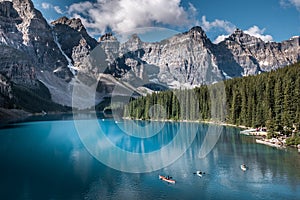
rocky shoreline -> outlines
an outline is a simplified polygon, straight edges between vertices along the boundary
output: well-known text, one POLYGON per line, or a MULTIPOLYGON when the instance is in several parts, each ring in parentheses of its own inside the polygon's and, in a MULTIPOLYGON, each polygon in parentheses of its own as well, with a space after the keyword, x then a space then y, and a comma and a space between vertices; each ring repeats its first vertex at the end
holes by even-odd
POLYGON ((270 139, 266 139, 260 138, 262 139, 256 139, 256 143, 261 144, 267 145, 272 147, 281 148, 286 148, 286 144, 285 141, 286 139, 281 140, 281 139, 274 138, 270 139))
POLYGON ((282 135, 275 138, 276 137, 274 137, 267 139, 267 130, 263 131, 254 129, 249 129, 249 128, 245 130, 240 132, 241 134, 249 136, 253 136, 257 139, 255 139, 256 143, 266 145, 271 147, 275 147, 280 149, 284 149, 288 147, 297 148, 299 153, 300 153, 300 144, 296 145, 287 145, 286 142, 289 137, 282 135))
POLYGON ((32 115, 32 114, 23 110, 14 109, 10 109, 0 108, 0 124, 5 124, 10 123, 15 121, 24 119, 32 115))

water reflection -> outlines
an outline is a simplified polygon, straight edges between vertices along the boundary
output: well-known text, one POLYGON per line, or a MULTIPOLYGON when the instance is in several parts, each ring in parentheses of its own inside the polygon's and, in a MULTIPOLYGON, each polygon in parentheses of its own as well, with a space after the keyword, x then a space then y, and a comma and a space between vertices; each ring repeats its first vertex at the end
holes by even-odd
MULTIPOLYGON (((166 123, 160 132, 156 133, 156 135, 150 138, 138 138, 130 136, 120 130, 116 125, 111 122, 105 121, 106 126, 100 125, 104 121, 92 120, 80 120, 75 122, 77 131, 83 143, 90 153, 97 159, 108 166, 118 170, 126 172, 139 173, 155 171, 171 164, 181 156, 191 145, 198 131, 198 124, 194 123, 184 123, 173 125, 166 123), (167 136, 168 140, 164 140, 167 136), (108 126, 107 123, 111 123, 108 126)), ((129 122, 124 122, 125 126, 129 122)), ((149 130, 152 131, 159 129, 149 130)), ((157 123, 159 127, 161 125, 157 123)))
MULTIPOLYGON (((125 152, 140 154, 140 152, 157 153, 159 159, 147 160, 147 157, 142 160, 143 165, 147 165, 151 162, 162 164, 167 157, 179 152, 179 148, 187 148, 183 155, 173 163, 159 170, 148 173, 135 174, 118 171, 104 165, 89 154, 83 145, 76 131, 73 121, 33 122, 21 124, 13 129, 0 129, 0 189, 1 199, 143 199, 196 199, 248 199, 300 199, 300 161, 298 152, 294 149, 282 150, 262 145, 256 144, 253 138, 245 136, 239 134, 239 130, 234 128, 217 126, 211 128, 207 125, 194 123, 166 123, 161 131, 153 137, 139 139, 122 132, 118 133, 113 132, 120 130, 115 122, 108 120, 96 122, 106 131, 102 136, 97 132, 97 140, 93 141, 93 136, 89 141, 97 146, 94 148, 109 159, 117 158, 122 166, 129 162, 129 166, 140 165, 131 159, 116 151, 110 149, 112 144, 116 147, 125 152), (209 141, 208 135, 213 134, 212 138, 218 134, 216 130, 222 130, 216 144, 206 156, 199 156, 205 141, 209 141), (158 180, 158 174, 171 175, 178 182, 174 185, 166 184, 158 180), (207 174, 201 178, 193 174, 197 170, 203 170, 207 174), (244 173, 239 167, 241 163, 246 163, 250 168, 244 173), (170 145, 170 151, 159 152, 158 149, 170 145), (174 137, 179 137, 178 142, 172 142, 174 137), (182 135, 177 131, 184 131, 182 135), (186 145, 191 141, 191 146, 186 145), (192 131, 196 133, 193 137, 192 131)), ((89 138, 93 129, 87 121, 81 120, 85 126, 85 137, 89 138)), ((155 167, 154 163, 149 166, 155 167)))
MULTIPOLYGON (((122 132, 126 133, 127 135, 132 136, 138 138, 148 138, 156 136, 156 135, 164 130, 165 126, 165 125, 171 127, 170 124, 170 122, 164 122, 166 121, 160 122, 147 121, 133 120, 124 120, 126 121, 122 121, 122 123, 118 123, 118 126, 122 132)), ((175 133, 177 132, 176 130, 175 133)))
MULTIPOLYGON (((100 122, 101 129, 103 133, 111 142, 121 149, 131 152, 136 153, 148 153, 159 150, 164 146, 170 143, 177 133, 180 128, 180 123, 175 123, 173 124, 169 122, 166 123, 162 122, 158 122, 152 123, 148 126, 143 125, 148 123, 146 122, 143 123, 139 121, 126 120, 121 123, 116 124, 113 120, 111 120, 104 123, 100 122), (137 137, 131 135, 133 134, 127 134, 133 132, 142 132, 142 130, 152 136, 146 138, 144 137, 137 137), (140 124, 138 129, 135 125, 138 122, 140 124), (122 131, 126 129, 126 132, 122 131)), ((188 129, 184 131, 189 131, 188 129)))

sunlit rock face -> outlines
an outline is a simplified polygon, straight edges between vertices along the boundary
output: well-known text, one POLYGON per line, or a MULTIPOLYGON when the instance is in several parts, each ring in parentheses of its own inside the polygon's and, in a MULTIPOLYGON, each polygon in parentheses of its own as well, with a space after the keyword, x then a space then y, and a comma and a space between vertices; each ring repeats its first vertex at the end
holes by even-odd
POLYGON ((159 66, 159 72, 156 77, 158 81, 167 85, 172 88, 187 87, 195 86, 203 84, 215 82, 223 79, 222 73, 217 64, 217 60, 212 50, 213 45, 209 40, 206 35, 200 27, 196 27, 185 33, 179 34, 173 37, 157 43, 151 44, 144 44, 143 55, 140 55, 141 59, 151 65, 159 66))
POLYGON ((241 70, 240 66, 236 64, 234 60, 229 58, 227 63, 218 61, 219 55, 215 55, 217 48, 207 37, 201 27, 194 27, 189 31, 172 37, 159 42, 151 43, 143 42, 137 35, 133 35, 128 41, 122 44, 115 40, 110 38, 101 40, 100 45, 104 48, 112 67, 108 71, 108 73, 114 74, 119 77, 123 77, 127 80, 135 78, 141 79, 145 82, 150 82, 164 85, 170 88, 188 88, 198 86, 204 84, 209 84, 225 79, 226 70, 232 76, 238 76, 241 70), (235 63, 226 69, 225 65, 232 62, 235 63))
POLYGON ((44 70, 53 71, 58 68, 65 69, 59 74, 57 74, 60 78, 69 79, 71 75, 66 67, 67 62, 65 58, 61 53, 54 41, 52 30, 40 12, 35 9, 31 1, 27 0, 13 0, 12 2, 4 1, 0 1, 0 35, 1 67, 0 72, 5 76, 14 82, 21 84, 32 86, 35 84, 36 72, 44 70))
POLYGON ((34 93, 42 98, 51 100, 44 86, 39 80, 39 74, 47 71, 52 73, 56 77, 64 81, 70 80, 73 76, 67 66, 67 61, 61 52, 54 40, 52 29, 39 11, 35 9, 33 3, 29 0, 21 0, 3 1, 0 1, 0 71, 2 83, 1 90, 1 96, 7 97, 9 98, 4 98, 3 107, 19 107, 18 102, 22 101, 15 95, 19 95, 25 98, 25 95, 21 95, 20 91, 26 92, 26 90, 35 91, 34 93), (61 69, 59 73, 54 70, 61 69), (17 93, 14 88, 19 88, 17 93))
POLYGON ((261 71, 262 72, 274 70, 295 63, 299 61, 300 57, 300 41, 299 37, 294 37, 289 40, 280 43, 272 42, 265 42, 258 38, 249 35, 238 29, 231 35, 231 36, 224 41, 219 44, 220 46, 224 46, 229 49, 237 63, 244 69, 243 75, 254 75, 261 71))
POLYGON ((107 56, 111 67, 107 72, 119 77, 125 76, 127 80, 131 78, 137 78, 156 83, 163 84, 171 88, 180 88, 193 87, 205 84, 209 84, 226 79, 236 77, 252 75, 277 69, 296 62, 300 60, 299 37, 294 37, 281 43, 271 42, 265 42, 259 38, 251 36, 238 29, 230 36, 222 42, 218 44, 213 44, 207 37, 204 31, 199 27, 194 27, 187 32, 177 35, 159 42, 153 43, 143 42, 137 35, 133 35, 127 42, 121 44, 111 35, 106 35, 100 40, 100 44, 105 50, 107 56))
POLYGON ((88 34, 80 19, 68 19, 67 17, 63 17, 59 19, 52 22, 53 27, 53 31, 57 41, 61 46, 62 51, 66 54, 67 57, 71 59, 73 66, 77 69, 84 60, 89 54, 98 44, 96 40, 88 35, 88 34))

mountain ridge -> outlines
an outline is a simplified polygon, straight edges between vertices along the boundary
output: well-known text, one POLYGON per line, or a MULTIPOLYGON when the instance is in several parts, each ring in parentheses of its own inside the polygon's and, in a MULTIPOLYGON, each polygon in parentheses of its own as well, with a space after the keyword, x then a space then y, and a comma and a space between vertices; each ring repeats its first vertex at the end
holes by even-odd
POLYGON ((41 101, 49 102, 44 97, 51 98, 52 103, 72 107, 72 87, 79 82, 88 87, 88 79, 96 80, 105 75, 106 79, 100 80, 97 89, 97 102, 106 97, 110 96, 115 85, 122 82, 137 88, 151 85, 151 90, 160 90, 160 88, 191 88, 206 84, 210 84, 223 80, 237 77, 253 75, 277 69, 300 61, 300 37, 296 36, 281 42, 265 42, 238 29, 223 41, 217 44, 213 44, 201 27, 196 26, 185 32, 177 34, 158 42, 144 42, 135 34, 122 44, 111 32, 102 36, 97 40, 89 35, 81 20, 62 17, 48 24, 41 12, 35 9, 31 0, 19 0, 5 1, 1 0, 0 5, 0 92, 0 106, 26 109, 22 105, 15 103, 20 101, 16 98, 13 85, 41 92, 41 101))

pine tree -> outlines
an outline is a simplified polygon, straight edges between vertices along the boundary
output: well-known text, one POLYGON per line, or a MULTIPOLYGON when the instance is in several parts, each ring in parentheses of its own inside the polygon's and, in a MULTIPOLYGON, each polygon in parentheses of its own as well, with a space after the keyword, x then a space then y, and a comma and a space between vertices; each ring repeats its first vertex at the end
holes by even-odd
POLYGON ((292 92, 293 80, 288 77, 285 77, 285 84, 284 93, 283 112, 283 122, 284 126, 291 128, 293 123, 293 109, 292 104, 293 106, 292 95, 293 95, 292 92))
POLYGON ((281 77, 277 77, 276 79, 274 91, 274 116, 275 120, 274 124, 274 130, 277 131, 282 130, 283 126, 282 125, 282 121, 283 103, 284 98, 283 96, 282 81, 281 77))

